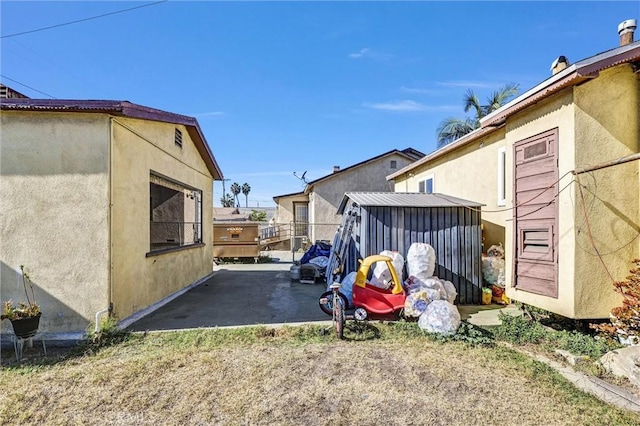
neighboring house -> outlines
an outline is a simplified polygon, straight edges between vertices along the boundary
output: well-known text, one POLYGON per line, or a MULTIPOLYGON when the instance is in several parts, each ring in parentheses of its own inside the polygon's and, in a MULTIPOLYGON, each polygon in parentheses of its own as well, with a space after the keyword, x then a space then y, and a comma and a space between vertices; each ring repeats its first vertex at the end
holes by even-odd
POLYGON ((332 240, 336 230, 336 225, 341 223, 342 216, 337 214, 338 208, 346 192, 364 191, 387 192, 393 191, 386 179, 387 175, 408 165, 425 155, 411 147, 403 150, 392 150, 343 169, 335 166, 333 173, 307 183, 303 191, 296 193, 275 196, 274 200, 277 206, 276 221, 281 224, 296 222, 295 231, 296 237, 305 237, 312 241, 321 240, 332 240))
POLYGON ((0 99, 15 98, 28 98, 27 96, 9 87, 2 84, 0 84, 0 99))
POLYGON ((640 198, 639 157, 640 141, 640 42, 632 42, 575 63, 559 70, 549 78, 481 120, 480 128, 387 177, 395 183, 396 191, 433 192, 474 200, 487 205, 482 210, 485 246, 501 243, 505 246, 507 294, 510 298, 571 318, 582 319, 608 317, 610 310, 622 301, 613 291, 612 281, 625 279, 633 258, 640 258, 640 198), (609 167, 611 161, 619 164, 609 167))
POLYGON ((1 103, 2 142, 0 146, 0 219, 0 273, 2 299, 24 300, 16 272, 22 263, 34 281, 36 298, 43 310, 41 329, 54 337, 79 337, 100 311, 108 309, 125 324, 155 304, 209 275, 212 271, 212 181, 222 179, 222 173, 195 118, 175 114, 122 101, 3 99, 1 103))

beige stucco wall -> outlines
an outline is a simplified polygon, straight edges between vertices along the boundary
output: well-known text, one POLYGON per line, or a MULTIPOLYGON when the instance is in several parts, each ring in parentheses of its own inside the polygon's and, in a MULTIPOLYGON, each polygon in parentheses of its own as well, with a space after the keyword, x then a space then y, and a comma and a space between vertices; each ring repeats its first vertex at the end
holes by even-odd
MULTIPOLYGON (((487 204, 483 209, 483 219, 505 228, 507 295, 513 299, 572 318, 607 318, 612 307, 620 304, 620 298, 612 291, 610 278, 596 254, 587 232, 579 189, 571 172, 577 168, 601 163, 638 152, 640 148, 640 85, 630 66, 623 65, 601 72, 599 77, 563 91, 509 118, 502 133, 494 133, 432 161, 396 179, 396 191, 417 191, 418 181, 434 174, 434 191, 469 199, 487 204), (507 146, 507 208, 513 208, 513 145, 517 142, 555 128, 558 128, 559 146, 558 224, 558 297, 554 298, 521 291, 511 287, 513 263, 509 255, 513 250, 513 231, 512 212, 488 213, 496 207, 497 196, 495 178, 497 148, 507 146)), ((595 244, 614 279, 621 280, 626 276, 632 259, 640 256, 640 192, 639 161, 580 175, 589 222, 595 244)), ((486 246, 492 242, 485 225, 486 246)))
POLYGON ((277 203, 275 218, 276 223, 283 224, 288 224, 294 220, 294 203, 303 202, 309 202, 309 197, 305 194, 297 194, 289 196, 285 196, 278 198, 277 203))
MULTIPOLYGON (((84 332, 97 311, 108 308, 109 193, 108 188, 109 118, 102 114, 17 112, 3 111, 1 115, 0 160, 0 286, 0 299, 26 300, 16 271, 23 263, 35 286, 36 298, 42 309, 41 330, 50 333, 84 332)), ((3 321, 3 330, 9 326, 8 321, 3 321)))
POLYGON ((309 196, 310 204, 310 221, 318 225, 313 227, 314 231, 311 240, 333 240, 337 225, 342 222, 342 216, 337 214, 337 210, 346 192, 364 191, 377 192, 393 192, 393 183, 386 180, 387 176, 411 163, 406 157, 394 153, 364 164, 349 170, 344 170, 314 185, 309 196), (396 168, 391 169, 391 161, 396 161, 396 168))
POLYGON ((160 300, 170 294, 211 273, 213 260, 212 239, 212 220, 213 206, 212 177, 190 138, 189 134, 183 126, 157 122, 117 117, 112 120, 112 190, 113 302, 116 316, 122 319, 160 300), (186 185, 201 190, 203 211, 202 224, 204 247, 198 247, 146 257, 150 249, 150 223, 149 218, 150 172, 155 172, 186 185), (182 131, 183 147, 179 147, 174 143, 175 127, 182 131))
POLYGON ((504 128, 498 130, 478 140, 450 152, 396 179, 395 192, 418 192, 419 182, 425 180, 428 176, 433 175, 433 189, 435 193, 440 193, 486 204, 482 209, 483 231, 485 250, 492 245, 500 243, 505 244, 505 228, 512 215, 511 210, 503 211, 511 206, 513 195, 511 190, 508 164, 512 164, 512 148, 506 149, 507 179, 506 204, 501 206, 498 202, 498 153, 500 148, 506 147, 504 128))
MULTIPOLYGON (((569 88, 509 118, 506 125, 507 129, 506 138, 511 152, 515 143, 538 134, 558 128, 558 175, 561 179, 557 190, 561 190, 573 180, 571 174, 566 174, 575 168, 574 158, 575 140, 574 122, 575 108, 573 102, 573 89, 569 88)), ((571 318, 575 318, 575 292, 574 265, 575 232, 574 221, 574 200, 570 189, 566 189, 559 194, 557 201, 558 209, 558 297, 554 298, 530 293, 507 285, 507 295, 516 300, 571 318)), ((513 226, 509 225, 506 233, 507 253, 513 253, 513 226)), ((513 152, 509 164, 508 186, 513 189, 513 152)), ((513 273, 512 258, 506 262, 506 273, 510 284, 513 273)))
MULTIPOLYGON (((575 88, 576 153, 575 162, 577 167, 593 165, 637 153, 639 149, 640 84, 630 65, 622 65, 602 72, 599 77, 575 88)), ((638 235, 640 231, 640 197, 639 174, 640 160, 579 175, 580 183, 585 186, 583 192, 588 220, 595 245, 614 280, 623 280, 628 274, 632 259, 640 257, 638 235)), ((574 185, 573 190, 575 227, 576 231, 575 244, 576 318, 608 317, 611 308, 620 304, 622 299, 612 290, 611 279, 598 257, 587 232, 579 187, 574 185)))

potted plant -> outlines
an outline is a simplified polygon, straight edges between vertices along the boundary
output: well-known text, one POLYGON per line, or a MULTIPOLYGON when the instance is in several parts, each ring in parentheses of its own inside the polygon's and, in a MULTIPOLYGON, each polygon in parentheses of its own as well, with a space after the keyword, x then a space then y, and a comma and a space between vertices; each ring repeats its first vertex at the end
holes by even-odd
POLYGON ((16 337, 24 339, 34 336, 38 331, 41 314, 40 307, 36 302, 32 283, 29 276, 24 269, 24 265, 20 265, 23 287, 26 298, 26 302, 20 302, 16 305, 12 300, 5 301, 3 307, 2 313, 0 316, 0 320, 6 319, 10 320, 16 337), (31 293, 30 297, 28 289, 31 293))

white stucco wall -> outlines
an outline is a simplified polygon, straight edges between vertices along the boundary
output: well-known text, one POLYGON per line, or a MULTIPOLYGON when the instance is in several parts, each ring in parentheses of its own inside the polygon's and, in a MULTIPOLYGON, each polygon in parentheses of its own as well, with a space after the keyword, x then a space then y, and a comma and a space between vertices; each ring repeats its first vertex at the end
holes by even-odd
MULTIPOLYGON (((24 301, 25 297, 16 271, 23 263, 35 286, 36 298, 42 309, 41 331, 54 334, 61 333, 84 332, 96 312, 108 307, 109 194, 108 189, 109 123, 107 116, 102 114, 3 111, 1 115, 0 160, 0 300, 24 301)), ((8 321, 4 321, 3 330, 10 326, 8 321)))

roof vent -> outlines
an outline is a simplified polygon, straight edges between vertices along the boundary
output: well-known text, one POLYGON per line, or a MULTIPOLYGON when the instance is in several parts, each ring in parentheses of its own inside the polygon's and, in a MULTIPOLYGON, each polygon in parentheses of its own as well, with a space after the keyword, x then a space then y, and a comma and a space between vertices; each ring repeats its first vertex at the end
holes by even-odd
POLYGON ((340 171, 340 166, 333 166, 333 173, 336 173, 340 171))
POLYGON ((637 27, 637 19, 630 19, 624 21, 618 25, 618 33, 620 37, 620 47, 628 44, 633 43, 634 36, 634 32, 637 27))
POLYGON ((564 56, 560 56, 554 60, 551 66, 550 70, 551 70, 553 75, 568 67, 569 63, 568 59, 564 56))

